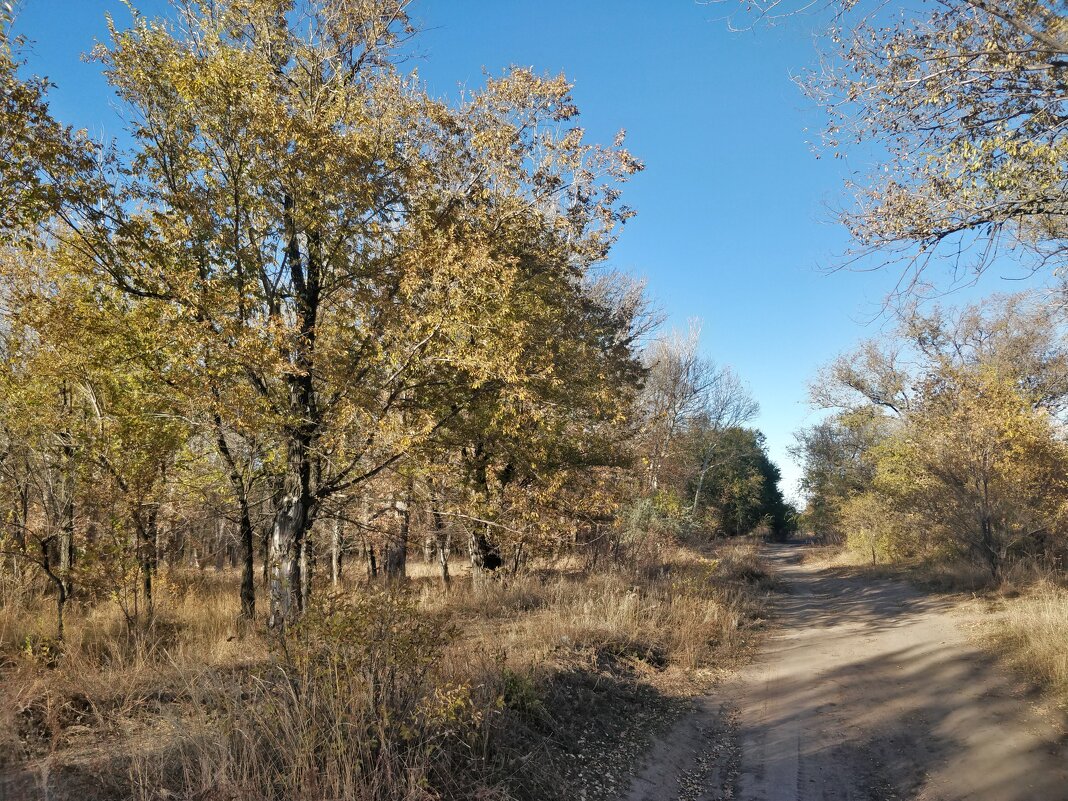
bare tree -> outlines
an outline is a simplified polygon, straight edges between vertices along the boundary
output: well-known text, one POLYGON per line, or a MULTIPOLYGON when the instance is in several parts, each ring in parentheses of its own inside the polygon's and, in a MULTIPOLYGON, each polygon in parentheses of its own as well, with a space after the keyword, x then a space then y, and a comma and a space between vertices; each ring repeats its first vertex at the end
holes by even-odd
POLYGON ((711 380, 703 395, 703 406, 696 420, 699 467, 696 478, 691 515, 697 515, 705 479, 710 469, 715 466, 720 435, 726 430, 740 426, 752 420, 759 412, 759 405, 736 373, 729 367, 720 368, 710 364, 709 371, 711 380))
POLYGON ((696 441, 698 458, 692 514, 697 513, 705 477, 714 465, 718 437, 724 430, 744 424, 757 415, 759 406, 735 372, 730 367, 720 366, 699 354, 700 324, 692 320, 686 335, 674 331, 665 339, 654 343, 646 353, 646 364, 649 372, 643 401, 646 425, 649 490, 656 491, 668 475, 678 484, 688 482, 693 475, 691 461, 679 458, 685 433, 687 455, 692 455, 692 446, 696 441))

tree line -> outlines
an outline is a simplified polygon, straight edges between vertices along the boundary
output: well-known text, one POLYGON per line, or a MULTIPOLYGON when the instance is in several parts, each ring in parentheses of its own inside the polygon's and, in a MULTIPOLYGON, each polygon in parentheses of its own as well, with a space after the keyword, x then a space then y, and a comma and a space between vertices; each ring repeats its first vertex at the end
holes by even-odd
POLYGON ((814 401, 833 412, 818 424, 799 433, 796 451, 804 466, 803 484, 810 497, 805 524, 825 540, 845 541, 868 554, 873 562, 905 558, 965 558, 983 567, 996 582, 1013 562, 1026 558, 1060 569, 1067 554, 1063 534, 1068 504, 1068 445, 1064 437, 1063 413, 1068 406, 1068 341, 1062 311, 1025 295, 1014 295, 955 311, 913 311, 902 319, 892 336, 865 344, 832 363, 814 386, 814 401))
POLYGON ((783 532, 789 520, 759 433, 745 428, 757 409, 735 374, 699 359, 695 339, 667 343, 652 336, 658 321, 641 284, 603 267, 620 228, 634 213, 621 200, 621 186, 644 165, 625 149, 623 131, 607 146, 586 141, 567 79, 513 68, 453 103, 434 97, 400 65, 415 31, 405 1, 175 0, 166 20, 134 13, 126 28, 109 19, 109 38, 93 50, 127 122, 122 141, 100 142, 52 117, 47 80, 32 75, 9 12, 0 22, 0 273, 4 312, 0 338, 0 459, 5 567, 10 576, 34 567, 56 597, 60 635, 68 599, 113 597, 132 625, 151 621, 159 577, 170 567, 230 564, 240 570, 241 616, 251 621, 259 609, 275 628, 301 615, 321 582, 338 583, 353 560, 372 578, 403 578, 408 554, 421 545, 449 585, 451 553, 465 550, 475 580, 578 545, 619 555, 629 537, 624 510, 637 503, 678 528, 696 521, 733 535, 767 524, 783 532))

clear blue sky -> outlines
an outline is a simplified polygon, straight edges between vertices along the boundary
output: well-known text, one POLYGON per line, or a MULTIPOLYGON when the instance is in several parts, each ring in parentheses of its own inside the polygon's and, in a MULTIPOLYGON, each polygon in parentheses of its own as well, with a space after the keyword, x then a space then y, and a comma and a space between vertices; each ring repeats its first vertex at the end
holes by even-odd
MULTIPOLYGON (((626 227, 612 258, 614 266, 645 277, 670 326, 685 327, 690 317, 703 319, 703 347, 708 356, 734 367, 748 383, 763 408, 756 424, 766 433, 772 457, 784 472, 786 492, 793 494, 798 471, 787 454, 793 431, 815 419, 806 404, 807 384, 819 366, 879 328, 880 321, 871 322, 895 277, 887 273, 825 273, 849 246, 845 232, 832 221, 830 209, 844 202, 842 181, 853 163, 815 158, 808 144, 821 126, 821 116, 790 79, 815 61, 817 20, 801 16, 773 28, 733 33, 722 18, 726 8, 679 0, 418 0, 413 12, 424 30, 415 44, 420 56, 412 63, 437 95, 455 95, 459 85, 480 85, 484 68, 495 74, 512 64, 566 74, 575 84, 575 95, 590 137, 608 142, 620 127, 628 130, 628 146, 647 166, 628 186, 624 199, 640 213, 626 227)), ((121 134, 121 120, 97 65, 81 61, 79 55, 105 36, 104 13, 110 10, 121 25, 130 18, 118 0, 21 0, 17 30, 35 40, 31 68, 57 83, 51 104, 62 120, 111 137, 121 134)), ((1015 292, 1021 285, 992 276, 983 289, 1015 292)), ((138 5, 147 13, 166 8, 163 0, 146 0, 138 5)))

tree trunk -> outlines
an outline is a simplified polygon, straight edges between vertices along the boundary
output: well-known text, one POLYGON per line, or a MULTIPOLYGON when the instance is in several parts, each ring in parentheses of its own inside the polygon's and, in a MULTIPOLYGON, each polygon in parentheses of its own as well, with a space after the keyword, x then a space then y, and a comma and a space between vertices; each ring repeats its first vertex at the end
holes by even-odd
POLYGON ((283 626, 297 617, 302 609, 301 553, 308 522, 306 481, 298 464, 297 472, 286 475, 286 490, 275 516, 270 543, 270 611, 269 626, 274 628, 283 626))
POLYGON ((242 569, 240 590, 241 618, 248 621, 255 620, 255 574, 254 565, 255 535, 247 502, 247 498, 242 498, 240 505, 240 517, 239 526, 242 569))
MULTIPOLYGON (((468 544, 472 570, 472 583, 476 588, 485 580, 487 572, 495 570, 502 564, 499 553, 491 543, 489 523, 472 526, 468 544)), ((488 465, 489 457, 480 442, 474 448, 474 464, 473 477, 477 493, 482 501, 480 505, 484 511, 489 508, 490 493, 488 479, 488 465)))
POLYGON ((378 574, 378 569, 375 552, 374 545, 368 542, 365 547, 365 552, 367 560, 367 573, 370 580, 376 579, 378 574))
POLYGON ((154 507, 147 511, 147 516, 142 508, 138 513, 137 519, 138 539, 138 548, 140 560, 140 567, 146 622, 151 622, 154 614, 153 589, 153 575, 156 571, 158 558, 157 543, 157 531, 158 509, 154 507))
POLYGON ((981 521, 981 528, 982 544, 992 579, 995 583, 999 583, 1001 579, 1001 571, 1002 565, 999 551, 996 545, 993 529, 993 524, 989 514, 983 514, 981 521))
POLYGON ((696 517, 699 506, 700 496, 703 489, 703 484, 707 473, 710 468, 710 460, 706 458, 703 462, 699 473, 691 511, 691 517, 696 517))
POLYGON ((485 579, 489 573, 498 569, 502 563, 501 557, 496 547, 492 544, 484 533, 477 528, 473 528, 469 541, 469 548, 472 567, 472 578, 474 586, 479 586, 485 579))
POLYGON ((316 562, 315 543, 313 535, 314 529, 309 531, 300 550, 301 572, 301 610, 308 608, 311 599, 313 575, 316 562))
POLYGON ((280 627, 296 618, 303 609, 302 554, 306 536, 315 516, 312 506, 312 451, 321 419, 317 405, 313 378, 315 363, 317 318, 320 300, 320 257, 318 232, 304 230, 307 251, 303 259, 294 198, 288 191, 283 193, 283 222, 286 241, 286 263, 291 279, 295 330, 282 343, 281 354, 288 364, 285 378, 288 390, 288 409, 294 422, 288 433, 286 444, 286 470, 282 484, 281 498, 276 510, 271 539, 270 627, 280 627))
POLYGON ((399 518, 399 524, 397 533, 389 538, 385 552, 384 569, 385 576, 389 580, 396 580, 406 578, 406 562, 411 516, 410 506, 411 496, 410 492, 403 500, 396 503, 395 507, 399 518))
POLYGON ((449 569, 449 560, 451 548, 451 532, 444 522, 443 516, 437 506, 433 505, 431 510, 434 528, 434 544, 441 571, 442 582, 447 588, 451 580, 449 569))
POLYGON ((261 537, 261 579, 264 590, 269 592, 270 586, 270 574, 271 560, 270 556, 271 552, 270 547, 272 536, 273 526, 263 525, 261 537))
POLYGON ((57 544, 58 563, 56 572, 63 586, 65 598, 69 598, 73 594, 74 532, 75 528, 74 513, 73 478, 71 478, 64 505, 57 544))
POLYGON ((310 491, 311 463, 307 437, 294 436, 288 446, 288 468, 283 481, 283 490, 274 519, 270 543, 270 613, 268 625, 273 628, 281 627, 297 618, 303 608, 302 553, 307 533, 312 521, 310 511, 311 495, 310 491))
POLYGON ((47 577, 52 581, 56 588, 57 610, 57 639, 63 641, 65 636, 64 625, 64 613, 68 595, 62 578, 52 568, 50 538, 41 543, 41 560, 40 564, 47 577))
POLYGON ((437 546, 438 559, 443 583, 447 588, 451 582, 449 567, 450 545, 451 534, 447 531, 438 539, 437 546))
POLYGON ((333 523, 331 541, 331 583, 335 587, 341 582, 343 563, 342 565, 343 534, 342 525, 340 516, 334 518, 333 523))
MULTIPOLYGON (((73 576, 74 554, 76 469, 74 439, 70 430, 64 430, 59 434, 62 441, 60 471, 61 499, 60 517, 56 544, 57 554, 57 563, 55 573, 63 587, 64 601, 74 594, 73 576)), ((74 413, 74 393, 64 380, 60 388, 60 400, 64 418, 71 418, 74 413)))
POLYGON ((57 542, 57 553, 58 561, 56 572, 63 587, 65 599, 71 597, 74 591, 73 577, 75 521, 75 480, 74 447, 70 440, 70 434, 65 434, 65 443, 63 449, 62 507, 57 542))

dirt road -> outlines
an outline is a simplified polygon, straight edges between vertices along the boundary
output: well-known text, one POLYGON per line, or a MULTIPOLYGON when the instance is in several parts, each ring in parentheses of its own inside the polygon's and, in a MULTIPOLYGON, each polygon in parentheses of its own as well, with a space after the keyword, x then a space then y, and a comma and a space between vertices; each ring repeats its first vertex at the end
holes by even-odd
POLYGON ((644 771, 634 779, 627 801, 712 801, 880 801, 891 798, 936 801, 1068 801, 1068 743, 1053 724, 1035 710, 1023 686, 972 645, 951 602, 922 594, 905 583, 846 576, 801 564, 799 548, 776 545, 767 555, 788 590, 777 600, 775 628, 754 662, 710 697, 698 700, 693 711, 654 750, 644 771))

